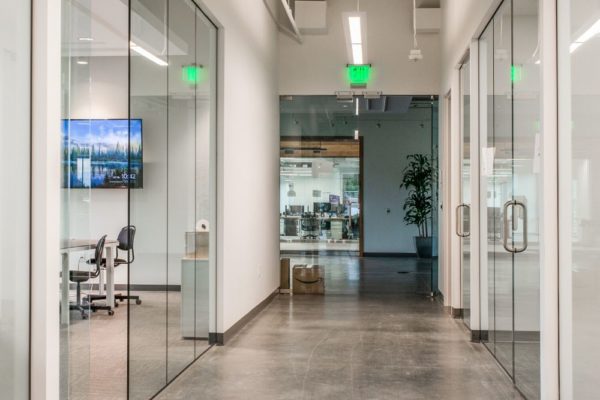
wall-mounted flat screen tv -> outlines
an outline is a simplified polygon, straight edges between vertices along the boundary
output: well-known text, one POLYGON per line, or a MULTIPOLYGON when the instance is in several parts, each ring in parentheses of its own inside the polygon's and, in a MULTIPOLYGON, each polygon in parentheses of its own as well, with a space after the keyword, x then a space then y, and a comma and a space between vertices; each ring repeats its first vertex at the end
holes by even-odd
POLYGON ((80 120, 68 119, 62 121, 63 155, 63 188, 109 188, 143 188, 143 174, 142 119, 136 119, 101 119, 80 120))

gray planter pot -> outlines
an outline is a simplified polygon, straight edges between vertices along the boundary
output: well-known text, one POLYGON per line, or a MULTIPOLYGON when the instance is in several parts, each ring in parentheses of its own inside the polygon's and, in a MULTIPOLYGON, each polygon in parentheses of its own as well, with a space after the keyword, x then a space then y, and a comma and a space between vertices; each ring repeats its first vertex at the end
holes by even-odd
POLYGON ((417 253, 418 258, 432 258, 432 254, 433 246, 432 237, 415 237, 415 241, 417 253))

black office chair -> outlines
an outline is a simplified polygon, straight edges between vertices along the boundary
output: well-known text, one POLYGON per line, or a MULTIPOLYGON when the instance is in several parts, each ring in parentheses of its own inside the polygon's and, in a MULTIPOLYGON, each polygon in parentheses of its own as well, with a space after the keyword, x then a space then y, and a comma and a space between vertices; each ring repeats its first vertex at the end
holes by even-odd
MULTIPOLYGON (((121 229, 117 239, 119 243, 117 247, 116 256, 114 263, 114 268, 120 265, 132 263, 135 259, 134 246, 134 241, 136 230, 136 226, 130 225, 121 229), (123 259, 119 258, 119 250, 127 251, 127 259, 123 259), (129 254, 131 254, 131 258, 129 258, 129 254)), ((143 304, 139 296, 131 296, 118 293, 119 294, 115 294, 115 307, 118 307, 117 299, 122 302, 126 299, 135 300, 137 305, 143 304)), ((98 300, 105 300, 107 295, 89 295, 86 299, 90 302, 98 300)), ((102 258, 101 265, 102 269, 106 269, 106 258, 102 258)), ((90 263, 95 263, 95 260, 90 260, 90 263)))
MULTIPOLYGON (((80 311, 81 313, 82 319, 87 319, 86 307, 89 307, 92 311, 103 310, 108 310, 108 315, 113 315, 114 311, 109 306, 100 306, 88 303, 82 303, 81 294, 81 283, 86 282, 99 276, 101 267, 101 262, 87 263, 95 265, 95 269, 91 271, 71 270, 69 272, 69 281, 76 283, 76 297, 77 299, 75 304, 70 304, 70 309, 80 311)), ((108 235, 103 235, 96 245, 94 260, 102 260, 102 255, 104 250, 106 237, 108 235)))

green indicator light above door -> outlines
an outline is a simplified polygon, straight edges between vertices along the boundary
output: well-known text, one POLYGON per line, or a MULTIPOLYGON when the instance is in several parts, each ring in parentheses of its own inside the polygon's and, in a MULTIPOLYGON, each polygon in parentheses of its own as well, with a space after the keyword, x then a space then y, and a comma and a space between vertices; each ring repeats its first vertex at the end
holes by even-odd
POLYGON ((367 65, 347 65, 347 71, 348 79, 352 87, 366 87, 369 82, 371 78, 371 65, 365 64, 367 65))
POLYGON ((204 71, 202 66, 192 65, 187 65, 182 67, 182 80, 188 84, 195 85, 201 83, 204 79, 204 71))
POLYGON ((518 65, 512 65, 511 68, 511 80, 514 84, 521 81, 523 77, 522 72, 522 66, 518 65))

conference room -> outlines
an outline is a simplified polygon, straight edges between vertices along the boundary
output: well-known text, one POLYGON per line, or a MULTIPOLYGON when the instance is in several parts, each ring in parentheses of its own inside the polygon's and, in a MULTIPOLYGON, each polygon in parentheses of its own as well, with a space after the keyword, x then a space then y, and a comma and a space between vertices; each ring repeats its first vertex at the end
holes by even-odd
POLYGON ((118 0, 95 1, 74 0, 63 5, 62 85, 61 161, 62 167, 60 217, 61 233, 58 285, 60 292, 60 318, 61 398, 140 399, 154 396, 215 342, 216 310, 215 292, 216 272, 216 58, 217 28, 192 1, 168 2, 133 0, 128 4, 118 0))

